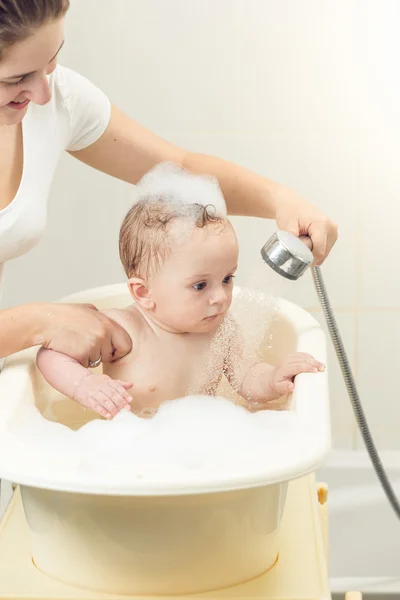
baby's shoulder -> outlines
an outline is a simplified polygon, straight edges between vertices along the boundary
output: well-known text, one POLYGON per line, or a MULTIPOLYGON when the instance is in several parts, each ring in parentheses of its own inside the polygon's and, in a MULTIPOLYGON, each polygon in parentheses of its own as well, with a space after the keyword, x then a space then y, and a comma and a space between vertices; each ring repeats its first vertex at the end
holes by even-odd
POLYGON ((143 325, 143 318, 138 310, 132 305, 122 309, 116 308, 111 308, 102 310, 101 312, 110 319, 117 323, 126 330, 129 334, 140 331, 143 325))

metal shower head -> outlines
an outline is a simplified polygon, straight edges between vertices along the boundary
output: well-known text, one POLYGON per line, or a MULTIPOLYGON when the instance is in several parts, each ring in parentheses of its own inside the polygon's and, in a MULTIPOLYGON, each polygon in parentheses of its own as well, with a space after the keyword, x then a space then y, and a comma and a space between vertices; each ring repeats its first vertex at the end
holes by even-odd
POLYGON ((279 274, 290 280, 297 280, 312 264, 314 260, 313 254, 306 244, 311 242, 310 238, 306 236, 299 238, 288 232, 279 230, 266 242, 261 251, 262 257, 267 264, 279 274))

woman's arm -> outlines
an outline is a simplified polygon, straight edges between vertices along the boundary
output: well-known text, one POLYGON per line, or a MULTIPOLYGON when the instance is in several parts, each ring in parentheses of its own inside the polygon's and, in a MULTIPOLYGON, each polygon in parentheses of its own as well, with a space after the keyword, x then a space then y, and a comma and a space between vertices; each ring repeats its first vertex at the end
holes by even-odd
POLYGON ((49 310, 49 306, 45 304, 27 304, 0 311, 0 357, 4 357, 25 349, 42 343, 42 315, 49 310))
POLYGON ((101 356, 103 362, 109 362, 126 355, 131 349, 132 343, 130 337, 124 329, 118 324, 89 304, 55 304, 31 303, 0 311, 0 357, 8 356, 29 347, 38 345, 62 352, 74 358, 87 367, 89 360, 94 362, 101 356))
POLYGON ((306 201, 302 199, 292 190, 228 161, 208 155, 191 153, 162 139, 131 119, 115 107, 112 107, 109 125, 103 135, 89 147, 70 154, 83 162, 101 171, 128 182, 134 184, 158 162, 169 161, 180 164, 192 172, 208 174, 217 177, 227 203, 229 214, 236 215, 275 218, 279 228, 290 231, 296 235, 309 235, 313 242, 313 251, 316 263, 320 264, 329 253, 337 238, 337 227, 334 223, 306 201))

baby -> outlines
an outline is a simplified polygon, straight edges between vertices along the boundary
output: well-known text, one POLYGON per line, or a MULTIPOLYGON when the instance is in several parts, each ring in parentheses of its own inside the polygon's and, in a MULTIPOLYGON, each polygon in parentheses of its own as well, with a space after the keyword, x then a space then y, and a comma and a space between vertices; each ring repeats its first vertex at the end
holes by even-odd
POLYGON ((324 366, 308 354, 298 353, 288 356, 280 366, 272 366, 247 356, 239 327, 229 313, 232 301, 233 281, 238 262, 238 242, 232 226, 227 218, 225 204, 220 188, 214 179, 189 174, 179 167, 163 163, 148 173, 138 185, 138 198, 124 219, 120 232, 120 257, 128 279, 128 287, 134 303, 123 309, 108 309, 103 312, 126 329, 132 340, 132 349, 128 355, 112 363, 103 364, 103 374, 94 373, 66 355, 43 348, 38 351, 37 364, 45 379, 57 390, 108 419, 113 417, 122 409, 129 409, 141 416, 151 416, 163 402, 194 394, 216 395, 221 378, 225 376, 250 410, 282 408, 287 394, 293 390, 295 376, 303 372, 316 372, 324 370, 324 366))

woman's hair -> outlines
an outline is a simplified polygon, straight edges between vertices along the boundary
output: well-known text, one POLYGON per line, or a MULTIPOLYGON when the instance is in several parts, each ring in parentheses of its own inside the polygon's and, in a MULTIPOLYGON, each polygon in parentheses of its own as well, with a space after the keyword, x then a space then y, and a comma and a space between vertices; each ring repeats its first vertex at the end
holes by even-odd
POLYGON ((7 49, 30 36, 37 28, 50 21, 55 20, 64 16, 69 7, 69 0, 0 0, 0 60, 7 49))

